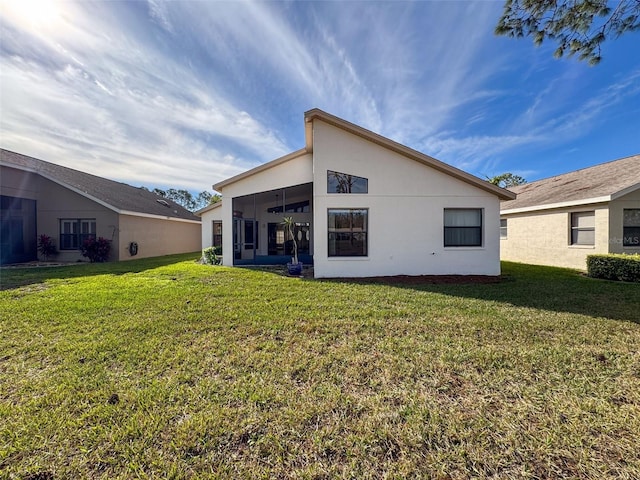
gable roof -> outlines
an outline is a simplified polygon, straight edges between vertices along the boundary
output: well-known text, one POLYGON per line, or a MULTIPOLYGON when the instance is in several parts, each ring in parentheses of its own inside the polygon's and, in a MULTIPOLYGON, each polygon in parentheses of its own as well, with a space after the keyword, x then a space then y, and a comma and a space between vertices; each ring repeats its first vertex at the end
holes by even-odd
MULTIPOLYGON (((512 199, 516 197, 511 191, 501 188, 464 171, 443 162, 364 128, 318 109, 313 109, 305 112, 305 121, 310 124, 317 119, 374 143, 397 153, 455 178, 476 187, 498 196, 501 199, 512 199)), ((307 150, 314 143, 309 140, 309 135, 312 135, 312 129, 306 129, 307 139, 307 150)))
POLYGON ((640 154, 616 160, 511 188, 518 196, 515 200, 501 202, 501 213, 514 213, 578 205, 600 203, 610 201, 640 188, 640 154))
POLYGON ((153 192, 55 164, 0 148, 0 165, 37 174, 104 206, 120 214, 151 217, 200 223, 199 218, 181 206, 171 200, 159 196, 153 192))
POLYGON ((313 131, 312 124, 314 120, 319 120, 381 146, 413 160, 442 172, 471 185, 496 195, 501 199, 515 199, 515 194, 508 190, 499 187, 477 177, 415 150, 347 121, 318 109, 313 109, 305 112, 305 148, 296 151, 213 185, 213 189, 218 191, 228 185, 308 153, 313 153, 313 131))

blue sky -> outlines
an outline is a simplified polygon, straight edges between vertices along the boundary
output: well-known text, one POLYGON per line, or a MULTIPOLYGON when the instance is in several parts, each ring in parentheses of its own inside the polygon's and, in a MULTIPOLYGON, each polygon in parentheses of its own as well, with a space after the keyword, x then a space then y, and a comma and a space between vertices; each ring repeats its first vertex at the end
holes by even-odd
POLYGON ((193 191, 210 190, 212 184, 304 146, 303 112, 317 107, 481 177, 513 171, 529 181, 640 153, 640 33, 628 34, 603 46, 603 62, 594 68, 575 59, 554 60, 552 43, 536 49, 530 40, 494 36, 493 30, 502 10, 502 1, 468 2, 287 2, 91 1, 1 0, 0 75, 1 147, 138 186, 186 188, 193 191))

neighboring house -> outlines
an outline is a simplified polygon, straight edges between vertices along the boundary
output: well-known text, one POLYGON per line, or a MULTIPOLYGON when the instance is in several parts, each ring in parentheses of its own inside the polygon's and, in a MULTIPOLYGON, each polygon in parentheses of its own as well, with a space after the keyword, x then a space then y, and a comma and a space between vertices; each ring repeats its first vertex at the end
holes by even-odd
POLYGON ((501 259, 526 263, 565 267, 586 270, 586 256, 595 253, 640 253, 640 155, 625 158, 511 188, 518 195, 515 200, 503 201, 501 205, 501 259))
POLYGON ((176 203, 145 190, 5 150, 0 148, 0 184, 1 206, 0 254, 2 264, 32 261, 38 258, 37 237, 43 234, 52 237, 59 252, 55 257, 56 261, 71 262, 83 259, 78 248, 88 236, 103 237, 112 241, 110 260, 122 260, 196 251, 200 249, 200 219, 176 203))
POLYGON ((202 218, 202 247, 218 244, 222 249, 223 265, 286 263, 292 256, 292 242, 282 224, 283 216, 292 216, 296 223, 296 235, 300 260, 307 264, 313 263, 315 277, 357 277, 407 275, 499 275, 499 201, 516 197, 512 193, 428 156, 353 124, 314 108, 305 114, 306 144, 304 148, 214 185, 214 189, 222 193, 222 201, 197 212, 202 218))

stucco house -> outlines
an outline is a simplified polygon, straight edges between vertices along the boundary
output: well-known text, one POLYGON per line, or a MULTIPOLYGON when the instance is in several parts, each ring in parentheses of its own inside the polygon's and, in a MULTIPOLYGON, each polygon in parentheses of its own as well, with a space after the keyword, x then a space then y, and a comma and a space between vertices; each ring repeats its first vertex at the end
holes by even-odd
POLYGON ((503 260, 535 264, 565 267, 586 270, 586 258, 588 254, 603 253, 640 253, 640 154, 518 186, 510 189, 518 195, 516 199, 503 201, 501 205, 501 256, 503 260))
POLYGON ((102 237, 111 240, 110 260, 122 260, 198 251, 200 247, 200 219, 179 205, 144 189, 124 184, 6 150, 0 148, 0 190, 1 210, 0 255, 2 264, 32 261, 38 259, 37 236, 44 234, 53 238, 58 251, 55 260, 65 262, 84 260, 78 249, 87 236, 102 237))
POLYGON ((305 147, 212 186, 222 194, 222 201, 197 212, 202 218, 202 246, 220 245, 224 265, 263 264, 286 263, 291 257, 291 241, 282 224, 283 216, 292 216, 296 224, 296 234, 300 260, 307 264, 313 263, 315 277, 358 277, 408 275, 499 275, 499 201, 516 197, 510 192, 419 152, 315 108, 305 113, 305 147))

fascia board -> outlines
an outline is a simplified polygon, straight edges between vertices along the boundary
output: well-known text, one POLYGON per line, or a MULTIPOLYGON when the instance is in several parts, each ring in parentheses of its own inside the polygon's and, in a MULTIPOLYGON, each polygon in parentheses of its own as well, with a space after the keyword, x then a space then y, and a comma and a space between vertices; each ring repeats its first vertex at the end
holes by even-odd
POLYGON ((258 166, 254 168, 222 181, 212 186, 214 190, 221 192, 224 187, 264 171, 308 153, 307 149, 305 148, 290 153, 284 156, 258 166))
POLYGON ((54 178, 42 172, 16 165, 0 162, 0 165, 35 174, 40 176, 50 181, 76 193, 117 213, 121 213, 119 209, 110 204, 91 195, 73 186, 61 181, 54 178))
POLYGON ((614 193, 611 195, 611 199, 614 200, 628 194, 640 189, 640 183, 633 185, 614 193))
POLYGON ((595 204, 608 202, 612 200, 611 194, 606 196, 597 197, 586 199, 560 202, 549 204, 539 205, 503 210, 500 211, 500 215, 504 215, 522 213, 570 207, 595 204))
POLYGON ((196 215, 200 216, 205 213, 211 210, 218 208, 222 205, 222 201, 219 201, 215 203, 202 208, 193 213, 196 215))
POLYGON ((197 224, 201 224, 200 220, 183 219, 183 218, 167 216, 130 211, 121 210, 117 212, 121 215, 124 215, 156 219, 174 221, 179 222, 197 224))
MULTIPOLYGON (((516 198, 516 194, 508 190, 494 185, 466 172, 411 148, 394 141, 383 136, 318 109, 314 109, 305 112, 305 121, 311 123, 314 119, 318 119, 343 130, 383 147, 393 151, 422 164, 435 169, 475 187, 496 195, 500 200, 512 200, 516 198)), ((307 136, 309 135, 309 130, 307 130, 307 136)), ((307 137, 307 144, 309 144, 309 140, 307 137)))
POLYGON ((112 205, 89 194, 75 187, 44 174, 35 170, 2 162, 0 162, 0 165, 35 174, 40 176, 82 196, 118 214, 142 217, 185 222, 190 223, 202 223, 197 220, 184 219, 177 217, 165 216, 132 211, 121 210, 112 205))

